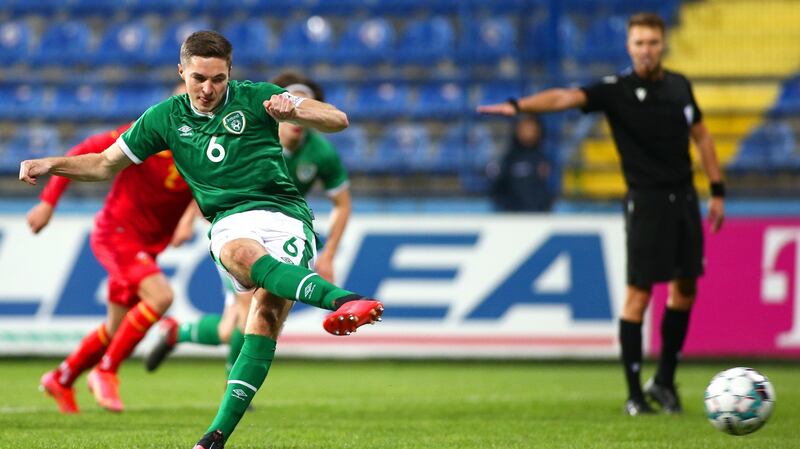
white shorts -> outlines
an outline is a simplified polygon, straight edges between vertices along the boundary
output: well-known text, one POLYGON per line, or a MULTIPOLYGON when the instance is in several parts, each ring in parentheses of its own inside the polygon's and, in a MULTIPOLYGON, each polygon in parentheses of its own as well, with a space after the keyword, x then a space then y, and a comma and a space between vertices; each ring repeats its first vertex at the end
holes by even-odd
POLYGON ((316 243, 314 233, 301 221, 278 212, 262 210, 252 210, 227 216, 216 222, 212 227, 210 233, 210 249, 213 257, 223 269, 237 292, 245 292, 253 289, 243 285, 219 263, 221 251, 225 244, 236 239, 250 239, 259 242, 271 256, 280 261, 313 269, 316 257, 316 243))

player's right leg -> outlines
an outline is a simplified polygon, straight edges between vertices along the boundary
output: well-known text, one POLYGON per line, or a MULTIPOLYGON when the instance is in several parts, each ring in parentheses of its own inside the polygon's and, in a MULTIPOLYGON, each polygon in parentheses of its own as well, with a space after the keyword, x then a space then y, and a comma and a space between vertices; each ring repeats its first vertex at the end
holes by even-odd
POLYGON ((383 305, 378 301, 338 287, 324 279, 304 265, 285 263, 301 254, 315 254, 315 239, 312 231, 300 221, 276 212, 260 211, 249 211, 226 217, 214 224, 211 231, 211 245, 212 253, 241 286, 250 287, 257 286, 283 298, 299 301, 316 307, 334 311, 325 321, 325 329, 337 335, 345 335, 356 330, 360 325, 377 322, 383 312, 383 305), (264 246, 270 247, 268 252, 264 246))
POLYGON ((254 294, 248 318, 242 350, 231 370, 225 395, 215 418, 204 436, 196 445, 194 449, 209 449, 223 446, 211 446, 212 443, 216 444, 223 443, 228 439, 266 378, 273 359, 277 340, 289 311, 293 303, 259 288, 254 294))

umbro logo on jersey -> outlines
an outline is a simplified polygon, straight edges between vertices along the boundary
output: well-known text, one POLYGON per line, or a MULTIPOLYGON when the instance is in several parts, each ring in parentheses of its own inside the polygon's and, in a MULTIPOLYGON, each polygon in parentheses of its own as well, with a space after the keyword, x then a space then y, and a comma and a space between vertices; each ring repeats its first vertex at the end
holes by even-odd
POLYGON ((242 133, 245 129, 246 121, 245 117, 242 111, 235 111, 226 115, 223 119, 223 126, 230 132, 238 135, 242 133))
POLYGON ((185 137, 190 136, 193 134, 193 130, 190 126, 186 125, 184 125, 177 129, 179 133, 180 137, 185 137))
POLYGON ((647 95, 647 92, 645 88, 640 87, 635 89, 635 94, 637 98, 638 98, 640 102, 644 101, 647 95))

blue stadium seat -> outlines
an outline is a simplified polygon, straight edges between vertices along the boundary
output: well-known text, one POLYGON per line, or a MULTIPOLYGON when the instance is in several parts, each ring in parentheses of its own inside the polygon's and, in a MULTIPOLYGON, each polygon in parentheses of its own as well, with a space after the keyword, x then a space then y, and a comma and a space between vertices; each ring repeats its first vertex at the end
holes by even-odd
POLYGON ((629 59, 625 45, 627 38, 627 17, 619 16, 607 16, 598 18, 593 22, 586 33, 584 45, 578 55, 579 62, 588 63, 607 63, 617 65, 626 63, 629 59))
POLYGON ((91 30, 85 22, 78 20, 68 20, 70 21, 51 22, 43 34, 32 59, 41 65, 75 65, 89 62, 90 47, 92 35, 91 30))
POLYGON ((344 112, 349 113, 354 107, 354 102, 349 87, 345 84, 331 84, 333 85, 323 84, 323 88, 325 95, 325 102, 332 104, 344 112))
POLYGON ((518 98, 526 94, 523 83, 518 81, 507 81, 505 82, 493 82, 480 85, 478 89, 477 104, 473 104, 473 109, 479 105, 498 103, 507 101, 510 98, 518 98))
POLYGON ((274 39, 271 32, 264 21, 258 17, 250 19, 233 22, 226 25, 222 30, 221 33, 229 39, 234 49, 234 62, 237 66, 242 65, 247 66, 251 65, 268 64, 272 63, 271 58, 274 51, 274 39))
POLYGON ((427 129, 421 124, 402 124, 387 128, 377 145, 375 163, 373 170, 379 172, 401 174, 412 170, 416 171, 430 168, 427 163, 430 158, 431 145, 427 129))
POLYGON ((506 17, 492 17, 475 21, 462 23, 463 27, 461 45, 458 51, 462 61, 481 64, 490 64, 497 63, 501 58, 513 56, 517 53, 517 30, 512 21, 506 17))
POLYGON ((381 119, 394 118, 410 114, 410 110, 411 106, 409 100, 410 91, 407 85, 385 82, 387 83, 369 84, 363 86, 358 89, 353 111, 352 112, 355 118, 362 118, 381 119))
POLYGON ((800 113, 800 76, 796 76, 785 81, 782 86, 781 92, 775 106, 772 111, 773 113, 782 114, 795 114, 800 113))
POLYGON ((103 117, 102 105, 104 100, 105 89, 92 84, 83 84, 75 86, 63 86, 56 88, 51 102, 41 111, 43 116, 49 119, 66 119, 80 121, 103 117))
MULTIPOLYGON (((197 31, 213 29, 212 25, 207 20, 199 19, 201 20, 182 21, 170 23, 164 27, 164 31, 157 45, 157 50, 149 60, 150 65, 156 65, 175 64, 179 63, 180 46, 189 35, 197 31)), ((238 51, 238 48, 234 47, 238 51)))
POLYGON ((87 16, 111 17, 120 10, 125 8, 125 3, 105 0, 69 0, 60 2, 66 4, 70 15, 74 17, 87 16))
POLYGON ((115 129, 121 125, 121 123, 115 123, 100 125, 96 125, 78 128, 69 138, 64 140, 64 151, 67 151, 80 143, 89 137, 98 134, 109 132, 115 129))
POLYGON ((109 89, 108 96, 103 103, 103 116, 109 119, 114 119, 122 121, 133 120, 139 117, 147 108, 163 101, 169 96, 170 90, 161 85, 154 85, 144 84, 142 85, 128 85, 120 86, 115 89, 109 89))
POLYGON ((449 129, 441 141, 439 153, 442 162, 448 161, 457 169, 473 171, 482 171, 495 153, 495 145, 490 130, 486 124, 473 123, 469 124, 460 124, 449 129))
POLYGON ((568 15, 563 15, 559 18, 557 26, 559 49, 561 56, 565 59, 576 61, 579 60, 584 53, 585 43, 585 33, 578 24, 575 18, 568 15))
POLYGON ((537 2, 530 0, 461 0, 467 3, 471 11, 484 11, 493 14, 505 14, 512 13, 529 12, 532 4, 537 2))
POLYGON ((415 118, 422 118, 451 119, 459 116, 464 113, 467 107, 468 93, 464 85, 453 82, 445 83, 432 83, 423 85, 419 88, 418 97, 412 108, 412 113, 415 118))
POLYGON ((0 59, 4 65, 16 63, 25 61, 30 55, 33 49, 33 33, 30 26, 24 21, 20 20, 4 20, 0 25, 0 59))
POLYGON ((145 64, 151 62, 151 44, 150 39, 154 35, 154 31, 148 23, 143 21, 116 23, 109 25, 104 34, 97 49, 92 55, 95 64, 102 65, 118 64, 125 65, 145 64))
MULTIPOLYGON (((135 15, 146 14, 155 14, 162 15, 174 13, 190 13, 204 11, 212 1, 210 0, 126 0, 124 4, 124 9, 129 12, 135 15)), ((225 4, 230 4, 227 2, 219 2, 225 4)), ((229 9, 228 13, 232 12, 229 9)))
POLYGON ((45 106, 45 92, 43 87, 39 85, 25 84, 2 84, 0 87, 0 118, 17 121, 34 118, 40 115, 45 106))
POLYGON ((287 24, 281 36, 276 55, 276 63, 281 64, 295 63, 300 64, 313 64, 319 62, 327 62, 330 58, 334 45, 334 35, 332 26, 328 20, 320 16, 314 16, 287 24))
POLYGON ((455 55, 455 35, 453 27, 448 19, 444 17, 433 17, 428 19, 414 20, 409 20, 407 28, 398 42, 395 59, 398 63, 405 64, 412 63, 428 65, 437 63, 443 60, 452 60, 455 55))
POLYGON ((369 150, 366 134, 362 126, 356 125, 351 125, 345 130, 338 133, 326 134, 326 138, 333 144, 341 158, 344 165, 348 171, 359 172, 365 172, 370 170, 371 166, 371 157, 369 150))
POLYGON ((556 33, 553 32, 553 27, 549 21, 538 18, 534 18, 527 21, 523 31, 522 57, 524 61, 535 63, 546 63, 556 58, 557 38, 553 37, 556 33))
POLYGON ((378 18, 372 18, 367 20, 351 22, 342 36, 334 53, 335 58, 334 62, 340 64, 353 64, 366 65, 384 62, 388 61, 393 56, 395 35, 394 27, 386 19, 378 18))
POLYGON ((58 131, 56 127, 48 126, 27 126, 18 128, 15 133, 6 144, 4 150, 0 156, 0 171, 8 173, 13 173, 19 170, 19 164, 22 160, 34 158, 39 158, 63 154, 63 151, 58 131))
POLYGON ((793 129, 790 125, 782 121, 770 120, 756 129, 741 142, 739 150, 729 168, 736 170, 759 170, 792 167, 797 167, 800 159, 795 153, 796 141, 793 129))

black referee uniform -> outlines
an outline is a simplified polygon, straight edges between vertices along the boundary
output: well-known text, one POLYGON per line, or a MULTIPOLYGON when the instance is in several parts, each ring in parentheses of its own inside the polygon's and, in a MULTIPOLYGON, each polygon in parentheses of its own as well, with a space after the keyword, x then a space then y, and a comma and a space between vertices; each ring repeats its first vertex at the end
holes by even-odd
POLYGON ((703 235, 698 199, 694 187, 689 147, 690 127, 701 121, 702 115, 695 101, 690 82, 682 75, 665 70, 662 78, 654 81, 642 79, 631 70, 616 76, 605 77, 599 82, 582 88, 588 99, 583 112, 602 111, 606 114, 621 161, 622 170, 628 190, 625 200, 625 218, 627 238, 627 284, 648 290, 654 283, 680 278, 694 278, 703 274, 703 235))
MULTIPOLYGON (((625 217, 628 285, 649 291, 654 283, 679 279, 693 279, 703 274, 703 235, 699 204, 693 181, 689 144, 692 126, 701 121, 702 114, 695 100, 690 82, 682 75, 664 69, 662 78, 647 81, 630 70, 616 76, 609 76, 594 84, 582 88, 587 98, 583 112, 602 111, 606 114, 621 161, 621 165, 628 191, 624 202, 625 217)), ((660 392, 658 385, 669 386, 674 398, 665 410, 676 413, 681 410, 679 400, 674 394, 674 377, 678 353, 682 347, 688 327, 689 312, 667 309, 662 324, 663 347, 657 375, 644 388, 651 396, 660 392)), ((629 403, 645 403, 639 377, 642 359, 642 337, 641 324, 620 319, 620 337, 622 345, 622 359, 629 391, 629 403)))

